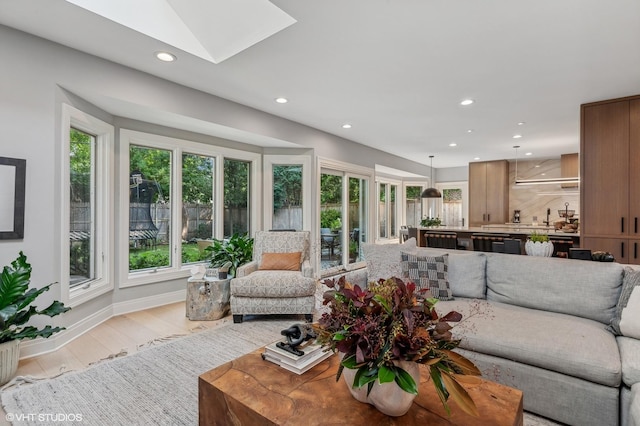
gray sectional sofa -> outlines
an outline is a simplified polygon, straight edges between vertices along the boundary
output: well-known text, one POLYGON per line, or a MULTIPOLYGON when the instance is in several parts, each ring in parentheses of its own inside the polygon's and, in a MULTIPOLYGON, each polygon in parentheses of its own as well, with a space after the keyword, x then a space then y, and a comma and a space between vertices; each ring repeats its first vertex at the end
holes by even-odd
POLYGON ((435 307, 441 315, 455 309, 466 318, 453 329, 456 337, 461 339, 460 351, 474 361, 487 378, 520 389, 524 392, 524 406, 526 410, 562 423, 577 425, 640 425, 640 350, 640 340, 615 335, 607 328, 615 314, 626 268, 619 264, 490 253, 421 248, 416 247, 414 238, 402 244, 362 245, 368 269, 351 272, 347 275, 349 281, 363 285, 372 280, 402 275, 400 256, 401 251, 428 256, 447 255, 448 279, 453 295, 453 300, 439 302, 435 307))

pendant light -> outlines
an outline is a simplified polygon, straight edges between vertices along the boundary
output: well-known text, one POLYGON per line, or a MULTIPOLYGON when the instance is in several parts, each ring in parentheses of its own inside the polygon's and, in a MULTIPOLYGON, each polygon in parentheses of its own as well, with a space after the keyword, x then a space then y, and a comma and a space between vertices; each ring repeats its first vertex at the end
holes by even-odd
POLYGON ((580 182, 579 177, 571 177, 532 179, 518 179, 518 149, 521 147, 516 145, 512 147, 516 150, 515 175, 514 182, 516 186, 535 185, 562 184, 579 184, 580 182))
MULTIPOLYGON (((437 189, 433 187, 424 190, 421 195, 421 198, 441 198, 442 196, 441 192, 437 189)), ((431 160, 431 183, 433 186, 433 169, 432 165, 433 161, 433 155, 428 156, 431 160)))

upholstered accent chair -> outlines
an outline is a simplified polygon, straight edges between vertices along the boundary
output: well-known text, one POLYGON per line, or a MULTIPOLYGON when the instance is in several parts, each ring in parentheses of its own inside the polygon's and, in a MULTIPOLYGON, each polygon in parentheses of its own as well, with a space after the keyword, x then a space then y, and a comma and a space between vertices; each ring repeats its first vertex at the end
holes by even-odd
POLYGON ((258 231, 254 237, 253 260, 237 268, 235 277, 230 282, 230 300, 234 323, 242 323, 244 315, 281 314, 304 314, 306 321, 312 322, 315 303, 316 282, 309 259, 310 245, 310 231, 287 232, 269 231, 258 231))

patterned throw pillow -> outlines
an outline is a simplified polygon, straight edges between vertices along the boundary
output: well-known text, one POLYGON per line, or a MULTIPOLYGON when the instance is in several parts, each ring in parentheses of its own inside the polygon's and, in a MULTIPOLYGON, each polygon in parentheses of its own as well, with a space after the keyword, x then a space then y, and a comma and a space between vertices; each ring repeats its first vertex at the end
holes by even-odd
POLYGON ((640 339, 640 271, 627 267, 624 274, 623 284, 619 300, 616 309, 615 316, 611 322, 610 329, 614 334, 640 339))
POLYGON ((440 300, 453 300, 452 292, 449 285, 448 278, 448 254, 444 254, 440 256, 419 256, 409 253, 401 252, 401 265, 404 278, 407 278, 415 283, 421 289, 429 289, 432 296, 440 300))

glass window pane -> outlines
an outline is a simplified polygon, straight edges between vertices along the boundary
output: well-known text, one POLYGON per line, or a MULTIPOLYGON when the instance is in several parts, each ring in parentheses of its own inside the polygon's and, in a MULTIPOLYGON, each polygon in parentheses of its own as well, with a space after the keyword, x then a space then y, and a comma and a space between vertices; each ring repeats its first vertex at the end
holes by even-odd
POLYGON ((337 266, 342 265, 342 252, 341 247, 343 223, 342 210, 342 188, 343 176, 321 173, 321 205, 320 209, 321 265, 321 269, 326 269, 337 266))
POLYGON ((396 224, 397 216, 396 203, 397 185, 390 185, 390 199, 388 204, 389 212, 389 219, 390 225, 389 234, 390 238, 397 237, 397 228, 396 224))
POLYGON ((172 265, 170 224, 171 218, 171 152, 167 150, 130 145, 129 216, 129 271, 166 267, 172 265))
POLYGON ((215 216, 214 192, 215 184, 215 158, 200 155, 184 153, 182 159, 182 264, 198 262, 205 260, 208 254, 205 249, 214 237, 214 225, 213 220, 215 216))
POLYGON ((303 230, 302 216, 303 212, 302 205, 302 175, 303 169, 302 165, 273 165, 273 218, 272 229, 288 229, 303 230))
POLYGON ((349 263, 354 263, 363 260, 361 248, 361 243, 366 241, 366 221, 367 191, 367 180, 351 177, 349 179, 349 193, 350 197, 349 214, 349 263))
POLYGON ((379 205, 378 209, 379 213, 379 234, 380 238, 387 238, 388 236, 387 230, 388 220, 388 212, 386 203, 387 195, 387 190, 388 184, 381 183, 379 189, 379 205))
POLYGON ((419 227, 422 216, 422 201, 421 197, 422 187, 420 186, 407 186, 405 195, 406 201, 406 222, 407 226, 412 227, 419 227))
POLYGON ((70 134, 70 221, 69 225, 70 263, 70 287, 72 288, 92 280, 96 278, 95 251, 95 231, 96 211, 95 200, 96 184, 95 180, 96 148, 96 137, 72 128, 70 134))
POLYGON ((462 188, 447 188, 442 190, 443 198, 443 212, 442 223, 447 226, 462 226, 463 211, 462 188))
POLYGON ((235 160, 231 159, 224 159, 224 237, 227 238, 235 234, 249 234, 250 230, 249 192, 250 180, 250 163, 246 161, 235 160))

